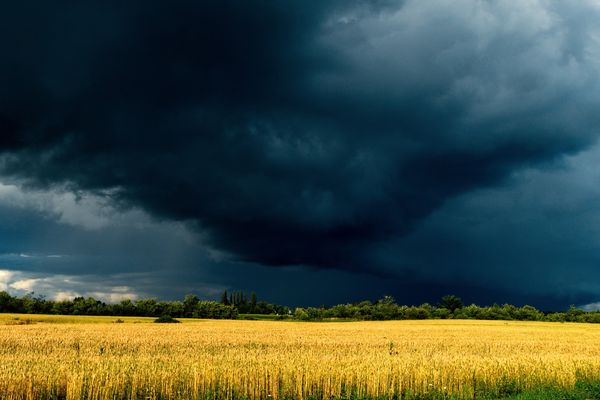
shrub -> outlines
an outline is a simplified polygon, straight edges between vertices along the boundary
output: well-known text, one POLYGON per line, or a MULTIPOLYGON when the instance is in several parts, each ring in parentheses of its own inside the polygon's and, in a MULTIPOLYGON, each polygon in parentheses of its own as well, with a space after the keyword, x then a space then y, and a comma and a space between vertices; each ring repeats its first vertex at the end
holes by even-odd
POLYGON ((180 321, 175 319, 169 315, 162 315, 153 322, 158 323, 179 323, 180 321))

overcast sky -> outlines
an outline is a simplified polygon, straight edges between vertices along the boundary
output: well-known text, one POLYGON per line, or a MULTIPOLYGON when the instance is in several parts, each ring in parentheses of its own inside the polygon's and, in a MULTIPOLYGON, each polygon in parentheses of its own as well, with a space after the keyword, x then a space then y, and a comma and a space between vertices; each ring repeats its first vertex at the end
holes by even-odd
POLYGON ((25 0, 0 6, 0 288, 19 295, 32 291, 55 299, 90 295, 108 301, 145 297, 176 299, 190 293, 214 299, 224 290, 256 291, 259 298, 290 305, 319 305, 378 298, 389 293, 402 303, 436 302, 443 294, 456 293, 467 302, 531 304, 544 309, 563 309, 572 304, 593 309, 600 305, 600 9, 598 1, 479 1, 475 0, 271 1, 79 1, 49 2, 25 0))

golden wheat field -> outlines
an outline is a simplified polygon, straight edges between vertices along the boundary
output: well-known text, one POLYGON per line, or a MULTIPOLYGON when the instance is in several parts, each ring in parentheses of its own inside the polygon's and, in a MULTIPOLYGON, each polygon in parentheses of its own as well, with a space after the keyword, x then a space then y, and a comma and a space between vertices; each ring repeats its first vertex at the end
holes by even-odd
POLYGON ((510 384, 526 389, 545 385, 572 386, 578 374, 600 378, 600 326, 577 324, 437 320, 420 321, 305 323, 265 321, 189 321, 183 324, 153 324, 134 319, 118 324, 96 319, 91 323, 37 323, 18 325, 5 318, 0 324, 0 399, 66 398, 71 399, 193 399, 250 399, 410 398, 419 395, 435 394, 444 398, 469 398, 510 384))

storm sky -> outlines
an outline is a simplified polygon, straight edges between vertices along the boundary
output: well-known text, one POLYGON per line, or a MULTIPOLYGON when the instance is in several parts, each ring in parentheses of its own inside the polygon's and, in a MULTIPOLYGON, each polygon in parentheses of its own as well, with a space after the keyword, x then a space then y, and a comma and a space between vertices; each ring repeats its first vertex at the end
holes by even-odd
POLYGON ((391 295, 404 304, 434 303, 444 294, 455 293, 468 302, 529 304, 545 309, 563 309, 573 304, 594 310, 600 303, 600 4, 596 1, 373 0, 369 1, 69 1, 49 2, 24 0, 0 6, 0 289, 19 295, 32 291, 55 299, 90 295, 108 301, 145 297, 173 299, 192 293, 215 299, 223 289, 256 291, 260 298, 293 306, 331 304, 391 295))

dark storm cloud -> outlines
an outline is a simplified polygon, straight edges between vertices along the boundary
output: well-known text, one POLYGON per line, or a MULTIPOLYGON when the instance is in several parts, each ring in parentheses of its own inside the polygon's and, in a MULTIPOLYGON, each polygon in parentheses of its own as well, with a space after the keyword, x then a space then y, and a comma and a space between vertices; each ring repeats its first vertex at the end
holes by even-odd
POLYGON ((157 217, 189 221, 205 232, 211 245, 239 259, 272 266, 294 264, 380 273, 390 270, 373 255, 381 242, 408 234, 416 224, 455 195, 499 182, 517 168, 548 162, 586 147, 596 138, 600 100, 597 75, 598 57, 597 7, 584 1, 569 6, 543 2, 508 4, 469 1, 449 2, 335 2, 185 1, 170 3, 149 1, 33 2, 6 5, 0 14, 0 141, 2 174, 35 186, 70 185, 75 189, 92 191, 110 189, 116 203, 140 206, 157 217))

